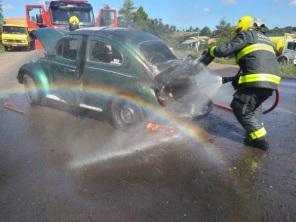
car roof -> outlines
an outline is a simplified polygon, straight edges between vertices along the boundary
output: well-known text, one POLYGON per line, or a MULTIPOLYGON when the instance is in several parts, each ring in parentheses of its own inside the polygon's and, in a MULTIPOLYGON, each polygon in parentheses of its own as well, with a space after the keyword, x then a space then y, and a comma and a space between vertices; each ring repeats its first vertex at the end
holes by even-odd
POLYGON ((74 31, 69 34, 81 34, 93 36, 94 35, 107 37, 107 38, 121 42, 126 44, 137 45, 142 42, 149 41, 161 41, 159 38, 149 33, 133 29, 121 28, 101 27, 93 27, 89 28, 82 28, 74 31))

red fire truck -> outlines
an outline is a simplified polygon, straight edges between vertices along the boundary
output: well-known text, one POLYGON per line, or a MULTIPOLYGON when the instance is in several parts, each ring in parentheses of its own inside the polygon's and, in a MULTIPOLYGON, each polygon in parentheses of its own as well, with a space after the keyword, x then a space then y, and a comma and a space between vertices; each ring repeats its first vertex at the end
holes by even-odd
POLYGON ((86 0, 51 0, 45 2, 45 5, 39 4, 34 4, 26 5, 26 18, 28 25, 29 31, 39 28, 46 27, 61 29, 68 29, 68 21, 71 16, 75 16, 79 18, 80 22, 80 27, 106 26, 117 27, 118 21, 117 15, 117 11, 108 7, 101 9, 100 10, 96 19, 94 18, 93 8, 90 3, 86 0))

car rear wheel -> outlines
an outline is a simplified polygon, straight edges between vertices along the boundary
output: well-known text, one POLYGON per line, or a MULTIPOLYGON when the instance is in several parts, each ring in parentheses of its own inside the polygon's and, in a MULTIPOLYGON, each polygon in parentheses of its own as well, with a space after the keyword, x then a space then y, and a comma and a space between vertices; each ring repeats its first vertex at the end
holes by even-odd
POLYGON ((38 86, 35 81, 30 75, 26 74, 25 74, 23 78, 23 79, 25 90, 27 101, 32 105, 36 105, 40 104, 42 99, 42 95, 38 86))
POLYGON ((108 114, 110 117, 111 123, 115 128, 122 129, 134 126, 142 121, 144 117, 144 113, 142 109, 139 107, 126 101, 118 100, 114 100, 109 104, 108 114))

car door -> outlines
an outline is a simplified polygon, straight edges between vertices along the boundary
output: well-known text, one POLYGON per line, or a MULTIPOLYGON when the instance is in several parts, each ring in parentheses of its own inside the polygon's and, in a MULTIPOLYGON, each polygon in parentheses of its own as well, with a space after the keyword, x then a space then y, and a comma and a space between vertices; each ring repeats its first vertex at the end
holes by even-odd
POLYGON ((93 106, 99 106, 104 107, 106 100, 109 100, 113 95, 113 97, 123 92, 132 91, 134 86, 137 79, 132 70, 126 54, 123 48, 114 42, 95 36, 91 36, 88 40, 87 49, 86 55, 87 53, 85 68, 82 80, 85 93, 83 99, 83 103, 93 106), (89 89, 91 89, 92 93, 88 93, 89 89))
POLYGON ((80 78, 82 70, 81 65, 82 67, 84 56, 85 58, 83 47, 83 37, 79 35, 74 35, 70 36, 67 36, 61 39, 58 43, 56 47, 56 56, 53 57, 51 61, 51 74, 54 86, 59 89, 56 93, 60 97, 68 102, 73 104, 77 104, 77 99, 79 95, 77 93, 79 86, 80 82, 80 78))

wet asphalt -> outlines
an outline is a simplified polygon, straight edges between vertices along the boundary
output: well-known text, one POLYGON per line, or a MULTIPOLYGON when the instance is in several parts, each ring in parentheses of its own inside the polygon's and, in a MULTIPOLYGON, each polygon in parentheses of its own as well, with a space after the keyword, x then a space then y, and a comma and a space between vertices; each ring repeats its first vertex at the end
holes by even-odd
MULTIPOLYGON (((216 108, 205 118, 194 122, 178 121, 183 130, 175 134, 170 134, 165 132, 153 134, 147 132, 144 125, 125 131, 115 130, 101 114, 90 113, 78 114, 65 106, 49 101, 42 106, 29 107, 20 87, 15 78, 20 65, 36 56, 36 52, 11 52, 0 55, 0 211, 0 221, 96 221, 100 222, 159 221, 223 221, 296 221, 296 144, 296 79, 284 79, 280 87, 281 99, 279 107, 273 112, 265 116, 265 125, 268 130, 271 146, 270 151, 266 152, 242 145, 244 132, 234 118, 233 114, 216 108), (7 110, 2 107, 3 102, 9 102, 23 110, 24 115, 7 110)), ((214 100, 229 105, 233 91, 230 85, 223 85, 214 100)), ((214 65, 210 68, 223 75, 232 75, 237 71, 234 67, 214 65)), ((266 103, 266 107, 272 103, 272 99, 266 103)))

